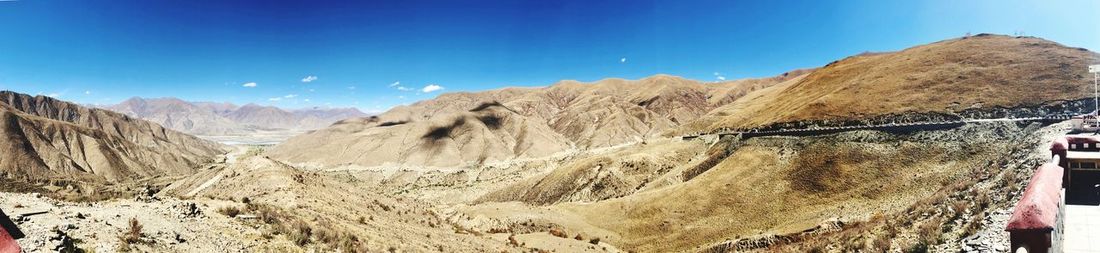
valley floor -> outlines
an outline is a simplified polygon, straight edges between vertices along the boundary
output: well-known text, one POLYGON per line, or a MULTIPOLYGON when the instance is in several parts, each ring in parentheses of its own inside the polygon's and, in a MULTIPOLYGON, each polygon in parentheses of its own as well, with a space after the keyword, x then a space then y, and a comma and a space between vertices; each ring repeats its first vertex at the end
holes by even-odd
POLYGON ((896 251, 924 246, 940 251, 1007 249, 1007 236, 1002 230, 1008 211, 1033 167, 1045 156, 1045 143, 1064 132, 1066 124, 1047 126, 994 122, 972 124, 956 129, 899 135, 870 131, 860 131, 813 137, 761 137, 744 140, 726 139, 716 141, 660 139, 607 148, 566 152, 545 158, 489 162, 478 165, 440 168, 392 165, 371 167, 339 166, 329 168, 289 164, 266 158, 261 146, 239 146, 218 163, 184 178, 136 190, 138 197, 89 202, 58 201, 35 193, 0 193, 0 205, 29 236, 19 241, 29 252, 46 252, 69 247, 105 252, 120 250, 184 252, 294 251, 509 252, 545 251, 568 252, 641 252, 755 250, 896 251), (128 236, 133 218, 143 228, 134 236, 128 236))

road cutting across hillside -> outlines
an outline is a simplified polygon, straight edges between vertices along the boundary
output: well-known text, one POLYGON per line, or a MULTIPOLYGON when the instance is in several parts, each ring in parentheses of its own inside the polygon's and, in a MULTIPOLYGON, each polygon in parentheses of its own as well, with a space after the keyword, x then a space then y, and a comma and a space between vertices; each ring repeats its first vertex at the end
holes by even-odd
POLYGON ((742 138, 747 138, 765 136, 802 136, 828 134, 850 131, 865 130, 874 130, 898 133, 947 129, 961 126, 966 124, 981 123, 1004 122, 1039 122, 1049 124, 1069 120, 1072 116, 1064 115, 1055 115, 1057 116, 1037 117, 1011 118, 983 119, 969 119, 952 121, 932 122, 913 122, 870 125, 843 126, 833 127, 817 127, 794 129, 760 130, 738 131, 722 131, 714 133, 703 134, 685 135, 679 138, 686 140, 694 139, 704 136, 739 136, 742 138))

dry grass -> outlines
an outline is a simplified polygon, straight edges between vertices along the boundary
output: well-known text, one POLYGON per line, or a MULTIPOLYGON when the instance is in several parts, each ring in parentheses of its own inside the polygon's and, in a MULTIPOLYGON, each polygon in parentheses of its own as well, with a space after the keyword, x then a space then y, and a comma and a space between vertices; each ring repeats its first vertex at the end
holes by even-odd
POLYGON ((805 120, 852 119, 907 112, 948 112, 965 110, 973 106, 986 108, 996 106, 1009 107, 1088 97, 1090 92, 1085 84, 1091 80, 1080 72, 1084 67, 1100 58, 1094 53, 1064 46, 1037 38, 1017 38, 1005 36, 976 36, 963 39, 953 39, 907 49, 897 52, 849 57, 829 64, 803 78, 789 81, 755 92, 714 111, 690 128, 706 131, 723 127, 750 128, 777 123, 805 120))
POLYGON ((218 209, 216 211, 231 218, 235 218, 236 216, 240 214, 241 210, 239 208, 231 206, 226 206, 218 209))

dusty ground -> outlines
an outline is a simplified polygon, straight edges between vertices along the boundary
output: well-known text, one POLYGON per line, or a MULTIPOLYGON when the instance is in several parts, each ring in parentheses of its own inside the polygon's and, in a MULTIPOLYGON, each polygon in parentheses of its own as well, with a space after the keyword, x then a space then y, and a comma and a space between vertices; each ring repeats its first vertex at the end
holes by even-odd
MULTIPOLYGON (((376 179, 380 187, 405 186, 388 180, 419 183, 432 186, 394 193, 409 196, 448 196, 442 200, 426 199, 446 207, 440 212, 458 226, 477 231, 522 234, 547 232, 551 228, 561 229, 571 236, 599 237, 619 248, 644 252, 663 251, 694 251, 725 242, 768 235, 793 234, 836 220, 851 223, 867 222, 876 216, 905 217, 925 222, 938 213, 959 212, 946 207, 964 195, 941 197, 941 192, 954 191, 957 182, 970 182, 985 177, 975 189, 983 189, 993 195, 1005 190, 1009 194, 1020 187, 1006 189, 1001 180, 1003 170, 1022 175, 1032 161, 1020 154, 1042 155, 1040 146, 1064 129, 1064 124, 1040 129, 1037 125, 995 124, 968 125, 959 129, 897 136, 878 132, 853 132, 821 137, 780 137, 758 138, 730 145, 728 156, 701 172, 692 171, 706 163, 714 148, 700 141, 683 143, 671 140, 582 155, 555 163, 545 172, 536 172, 499 181, 477 179, 474 173, 452 172, 451 181, 466 182, 453 189, 481 189, 461 192, 478 196, 494 185, 496 189, 472 201, 456 201, 455 195, 439 194, 449 187, 431 183, 442 178, 428 173, 376 179), (913 206, 921 204, 946 208, 908 216, 913 206), (651 158, 637 164, 638 156, 651 158)), ((963 230, 973 216, 981 215, 987 224, 975 226, 983 231, 995 231, 1011 199, 1009 195, 993 197, 993 209, 960 214, 951 233, 936 241, 945 251, 964 248, 959 242, 973 232, 963 230)), ((921 239, 904 231, 918 229, 920 222, 897 226, 901 232, 891 245, 899 251, 921 239)), ((992 249, 1004 235, 987 235, 999 239, 981 244, 992 249)))
POLYGON ((142 226, 142 242, 132 244, 135 250, 182 252, 231 252, 256 251, 261 243, 256 239, 260 237, 260 231, 215 212, 214 206, 219 206, 219 201, 206 200, 200 201, 190 201, 171 199, 149 202, 126 199, 121 199, 91 203, 77 203, 51 200, 34 194, 18 193, 1 193, 0 198, 0 207, 13 217, 28 213, 44 211, 48 213, 26 217, 17 224, 28 236, 18 241, 27 252, 51 252, 62 247, 64 237, 70 238, 76 247, 97 252, 114 252, 120 250, 121 237, 129 230, 129 219, 137 219, 142 226))

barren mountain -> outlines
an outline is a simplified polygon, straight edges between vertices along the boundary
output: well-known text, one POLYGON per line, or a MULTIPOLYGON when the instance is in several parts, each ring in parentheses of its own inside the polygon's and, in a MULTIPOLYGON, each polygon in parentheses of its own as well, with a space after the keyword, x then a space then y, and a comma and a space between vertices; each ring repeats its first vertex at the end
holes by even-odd
POLYGON ((192 134, 203 135, 228 135, 252 133, 258 130, 306 130, 323 128, 337 121, 350 118, 368 116, 354 108, 314 108, 295 110, 286 110, 271 106, 263 106, 252 104, 240 106, 229 103, 197 102, 189 102, 174 98, 164 98, 144 99, 135 97, 116 105, 105 107, 111 110, 159 123, 169 128, 192 134))
POLYGON ((707 131, 720 128, 753 128, 778 123, 812 120, 857 120, 886 115, 908 113, 956 113, 969 109, 1005 108, 1051 104, 1088 97, 1092 94, 1091 79, 1083 70, 1090 64, 1100 60, 1100 55, 1081 48, 1072 48, 1038 38, 982 34, 973 36, 947 40, 889 53, 861 54, 830 63, 802 78, 796 78, 751 94, 711 112, 682 131, 707 131))
POLYGON ((0 90, 0 132, 4 137, 0 142, 4 151, 0 155, 0 168, 10 178, 36 181, 43 180, 77 180, 83 182, 122 182, 149 177, 185 175, 195 171, 196 167, 211 160, 222 151, 220 145, 161 127, 153 123, 106 110, 89 108, 43 96, 33 96, 0 90))
POLYGON ((583 149, 610 146, 644 139, 694 119, 721 105, 747 93, 800 75, 803 71, 797 71, 777 77, 747 81, 704 83, 667 75, 659 75, 639 80, 607 79, 591 83, 563 81, 544 88, 510 88, 474 93, 449 93, 432 100, 422 101, 409 106, 398 107, 376 117, 341 121, 330 127, 293 138, 269 152, 273 157, 294 162, 307 162, 325 165, 353 164, 366 166, 379 165, 390 162, 437 166, 457 165, 466 162, 543 156, 573 148, 583 149))
POLYGON ((164 126, 178 131, 196 134, 215 134, 247 132, 249 129, 219 115, 219 112, 233 111, 237 107, 231 105, 205 104, 195 104, 174 98, 145 99, 134 97, 119 104, 106 107, 108 109, 131 116, 155 122, 164 126))

